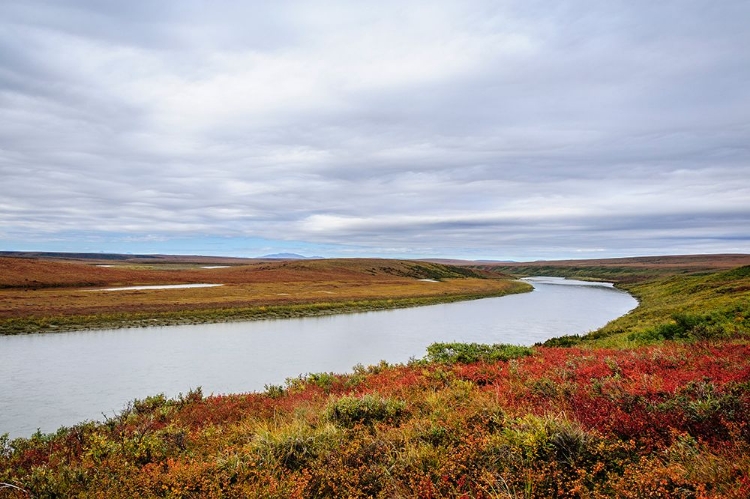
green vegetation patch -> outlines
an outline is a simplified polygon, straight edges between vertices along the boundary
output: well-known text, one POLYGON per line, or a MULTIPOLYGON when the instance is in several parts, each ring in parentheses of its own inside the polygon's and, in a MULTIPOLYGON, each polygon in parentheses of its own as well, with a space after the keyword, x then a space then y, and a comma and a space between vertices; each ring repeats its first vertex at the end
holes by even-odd
POLYGON ((325 416, 327 420, 339 426, 351 428, 358 424, 370 426, 376 423, 384 423, 393 424, 401 420, 407 413, 405 402, 389 398, 384 398, 369 394, 361 397, 345 396, 332 401, 325 409, 325 416))
POLYGON ((411 263, 400 265, 391 264, 374 267, 369 272, 373 274, 382 273, 396 276, 413 278, 418 279, 428 279, 440 281, 444 279, 469 278, 476 278, 483 279, 487 277, 487 273, 466 267, 420 262, 422 263, 411 263))
POLYGON ((473 343, 433 343, 427 347, 427 352, 426 361, 444 364, 452 364, 459 363, 466 364, 478 362, 489 362, 504 361, 524 357, 532 354, 533 350, 528 347, 506 344, 496 344, 492 345, 473 343))
POLYGON ((515 282, 505 289, 495 291, 447 295, 318 302, 245 307, 187 310, 168 312, 123 312, 86 315, 43 317, 29 317, 0 319, 0 335, 57 332, 100 329, 196 324, 308 317, 414 307, 493 297, 530 291, 532 286, 521 282, 515 282))
POLYGON ((249 449, 255 456, 255 464, 269 469, 273 469, 279 466, 294 471, 308 465, 320 456, 330 452, 338 447, 342 442, 341 432, 333 425, 311 426, 299 420, 295 420, 290 424, 285 425, 280 428, 262 427, 256 432, 249 449))
POLYGON ((614 347, 629 347, 660 342, 666 340, 695 341, 723 338, 738 338, 750 335, 750 266, 745 266, 727 271, 661 277, 641 282, 618 282, 618 287, 629 292, 639 300, 639 305, 636 309, 588 335, 570 335, 546 340, 545 346, 566 346, 583 345, 614 347))

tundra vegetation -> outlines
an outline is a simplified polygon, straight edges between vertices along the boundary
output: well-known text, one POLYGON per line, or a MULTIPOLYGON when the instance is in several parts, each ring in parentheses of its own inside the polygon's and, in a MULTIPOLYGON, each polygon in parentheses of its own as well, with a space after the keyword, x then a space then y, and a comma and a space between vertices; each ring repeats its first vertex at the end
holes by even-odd
MULTIPOLYGON (((750 265, 730 269, 658 268, 625 271, 620 285, 639 297, 639 308, 590 335, 561 338, 530 348, 505 345, 437 344, 430 346, 425 358, 400 365, 355 366, 350 374, 316 373, 289 379, 284 386, 268 386, 263 393, 205 397, 198 389, 172 400, 159 395, 131 402, 118 416, 20 440, 0 440, 0 494, 13 497, 430 497, 505 498, 536 497, 621 497, 750 498, 750 265)), ((601 266, 592 263, 589 277, 600 277, 601 266)), ((571 270, 563 265, 548 271, 560 275, 571 270)))
POLYGON ((0 257, 0 334, 36 333, 61 331, 298 317, 399 308, 502 295, 529 291, 532 287, 495 272, 425 262, 373 259, 349 259, 278 261, 229 260, 227 267, 211 268, 215 260, 156 259, 152 260, 55 260, 36 258, 0 257), (198 284, 223 284, 209 288, 126 290, 113 292, 97 291, 106 288, 151 285, 198 284))

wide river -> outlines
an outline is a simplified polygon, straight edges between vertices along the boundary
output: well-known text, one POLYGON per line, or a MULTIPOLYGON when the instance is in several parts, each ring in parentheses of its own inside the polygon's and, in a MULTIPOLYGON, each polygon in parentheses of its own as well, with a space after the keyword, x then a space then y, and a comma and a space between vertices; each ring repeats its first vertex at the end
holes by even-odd
POLYGON ((117 414, 131 400, 161 393, 171 397, 200 386, 204 394, 237 393, 262 390, 266 384, 283 384, 286 378, 314 372, 348 372, 355 364, 399 363, 424 356, 429 343, 451 341, 531 345, 562 334, 587 333, 632 310, 638 304, 633 297, 606 284, 540 277, 526 279, 536 288, 530 293, 414 308, 312 318, 201 325, 123 329, 35 335, 0 336, 0 434, 8 432, 11 437, 29 436, 35 431, 49 432, 87 420, 100 420, 117 414))

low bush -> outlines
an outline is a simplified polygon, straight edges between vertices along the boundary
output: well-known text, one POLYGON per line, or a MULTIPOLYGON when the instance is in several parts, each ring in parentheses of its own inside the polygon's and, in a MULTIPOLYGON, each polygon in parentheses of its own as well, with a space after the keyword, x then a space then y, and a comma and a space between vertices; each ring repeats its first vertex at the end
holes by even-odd
POLYGON ((325 425, 315 428, 296 420, 293 424, 276 429, 262 429, 255 435, 251 447, 256 456, 258 464, 272 470, 277 466, 281 466, 289 470, 296 470, 315 460, 318 456, 335 448, 340 444, 339 430, 332 425, 325 425))
POLYGON ((388 398, 383 398, 372 395, 365 395, 361 397, 346 396, 335 400, 328 405, 325 411, 325 417, 330 421, 338 425, 349 428, 353 427, 358 424, 367 425, 372 425, 380 422, 394 424, 401 420, 406 414, 406 406, 405 402, 388 398))
POLYGON ((506 361, 531 355, 533 352, 532 348, 515 345, 503 344, 497 344, 491 345, 472 343, 433 343, 427 347, 427 361, 445 364, 487 362, 506 361))
POLYGON ((666 340, 706 340, 720 337, 725 334, 725 330, 722 324, 714 317, 710 315, 703 315, 679 313, 673 315, 671 322, 660 324, 653 328, 640 333, 631 333, 628 337, 630 341, 639 340, 655 341, 666 340))

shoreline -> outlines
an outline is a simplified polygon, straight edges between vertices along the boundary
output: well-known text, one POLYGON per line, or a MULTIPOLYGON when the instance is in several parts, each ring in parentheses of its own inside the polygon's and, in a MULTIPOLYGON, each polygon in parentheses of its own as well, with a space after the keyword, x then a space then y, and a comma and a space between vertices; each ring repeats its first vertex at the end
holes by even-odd
POLYGON ((299 318, 380 311, 497 297, 533 291, 533 287, 529 284, 518 281, 509 281, 512 285, 505 289, 482 293, 463 293, 452 295, 438 295, 415 297, 349 300, 270 305, 258 305, 250 307, 214 308, 173 311, 125 313, 30 318, 18 318, 4 319, 0 321, 0 335, 41 334, 146 327, 158 327, 299 318))

